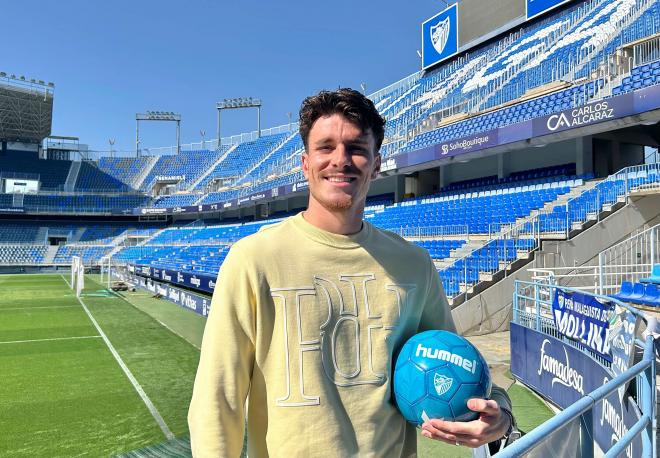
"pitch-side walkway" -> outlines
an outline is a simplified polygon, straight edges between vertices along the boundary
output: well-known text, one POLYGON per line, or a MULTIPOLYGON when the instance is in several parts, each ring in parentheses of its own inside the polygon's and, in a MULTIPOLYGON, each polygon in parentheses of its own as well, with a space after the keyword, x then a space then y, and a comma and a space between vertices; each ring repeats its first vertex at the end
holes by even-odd
POLYGON ((491 373, 493 383, 507 390, 508 390, 513 383, 509 370, 510 366, 510 341, 509 332, 507 331, 478 336, 470 336, 466 338, 478 348, 488 363, 491 373))

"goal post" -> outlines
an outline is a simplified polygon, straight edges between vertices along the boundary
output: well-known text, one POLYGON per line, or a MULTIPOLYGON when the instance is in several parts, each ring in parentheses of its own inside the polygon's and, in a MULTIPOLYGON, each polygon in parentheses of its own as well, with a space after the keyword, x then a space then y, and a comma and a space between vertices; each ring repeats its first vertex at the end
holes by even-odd
POLYGON ((81 258, 77 256, 72 256, 71 275, 71 289, 74 289, 76 292, 76 296, 79 298, 84 288, 84 265, 81 258))
POLYGON ((77 297, 80 297, 83 290, 85 286, 85 276, 84 266, 81 260, 78 264, 77 282, 76 285, 76 293, 77 297))
POLYGON ((73 289, 76 287, 76 281, 77 277, 78 267, 81 261, 81 258, 77 256, 73 256, 72 258, 71 271, 71 275, 70 288, 73 289))

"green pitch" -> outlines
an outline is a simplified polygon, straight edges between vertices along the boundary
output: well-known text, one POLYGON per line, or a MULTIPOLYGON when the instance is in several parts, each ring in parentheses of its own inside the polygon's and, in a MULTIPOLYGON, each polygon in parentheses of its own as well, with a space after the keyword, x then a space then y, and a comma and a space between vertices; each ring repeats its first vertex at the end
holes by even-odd
MULTIPOLYGON (((150 401, 176 440, 169 440, 142 399, 66 282, 68 275, 0 275, 0 456, 27 457, 111 456, 159 444, 148 449, 151 454, 137 452, 129 456, 186 456, 188 430, 186 417, 198 360, 205 319, 164 300, 153 299, 148 292, 110 294, 96 281, 99 277, 87 275, 82 301, 150 401)), ((547 408, 523 387, 515 385, 509 391, 519 423, 527 431, 551 416, 547 408)), ((419 457, 471 456, 471 451, 419 437, 419 457)))
MULTIPOLYGON (((56 275, 24 275, 20 276, 0 276, 0 429, 0 456, 25 457, 106 456, 166 441, 166 436, 133 386, 62 276, 56 275)), ((158 412, 174 436, 187 436, 186 416, 199 354, 197 348, 153 318, 120 297, 109 294, 88 276, 82 300, 158 412)), ((186 320, 197 320, 197 329, 203 329, 203 319, 182 309, 169 311, 170 315, 185 314, 186 320)), ((177 307, 164 301, 153 301, 169 309, 177 307)))

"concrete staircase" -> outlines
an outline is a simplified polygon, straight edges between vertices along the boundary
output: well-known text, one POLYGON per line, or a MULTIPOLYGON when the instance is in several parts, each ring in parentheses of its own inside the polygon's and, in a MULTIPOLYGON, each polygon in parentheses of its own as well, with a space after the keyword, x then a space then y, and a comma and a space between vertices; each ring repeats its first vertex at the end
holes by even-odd
POLYGON ((147 164, 139 175, 135 179, 133 183, 131 184, 133 188, 139 190, 143 184, 144 181, 160 158, 159 156, 151 156, 147 164))
POLYGON ((247 176, 248 176, 258 167, 265 161, 277 152, 284 145, 296 135, 299 133, 295 132, 287 137, 268 153, 252 167, 240 178, 236 182, 237 185, 242 184, 245 180, 247 176))
POLYGON ((78 228, 72 235, 70 239, 70 240, 66 243, 71 244, 75 243, 79 241, 84 233, 86 228, 82 227, 83 228, 78 228))
POLYGON ((64 186, 64 190, 68 192, 74 191, 76 182, 81 168, 81 161, 73 161, 71 164, 64 186))
POLYGON ((22 208, 24 204, 24 194, 20 193, 14 193, 12 197, 12 207, 17 208, 22 208))
POLYGON ((240 145, 238 144, 234 144, 211 165, 208 170, 199 176, 190 186, 188 190, 191 191, 195 189, 217 166, 230 154, 240 145))
POLYGON ((43 260, 43 264, 49 265, 53 265, 55 257, 57 253, 59 246, 55 245, 50 245, 52 246, 48 246, 48 249, 45 255, 43 260))
POLYGON ((36 236, 35 239, 38 243, 42 243, 46 244, 47 243, 48 229, 47 227, 43 226, 39 228, 36 236))

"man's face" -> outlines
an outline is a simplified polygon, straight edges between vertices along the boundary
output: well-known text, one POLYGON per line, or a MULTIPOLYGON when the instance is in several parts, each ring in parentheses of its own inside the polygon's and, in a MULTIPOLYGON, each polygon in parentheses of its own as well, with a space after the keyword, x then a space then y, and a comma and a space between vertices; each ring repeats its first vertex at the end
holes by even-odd
POLYGON ((375 140, 371 129, 365 132, 340 114, 321 117, 314 122, 308 136, 308 148, 302 156, 302 170, 309 183, 310 195, 310 204, 315 201, 330 211, 338 211, 352 209, 359 205, 363 207, 371 180, 376 177, 380 169, 381 157, 375 150, 375 140))

